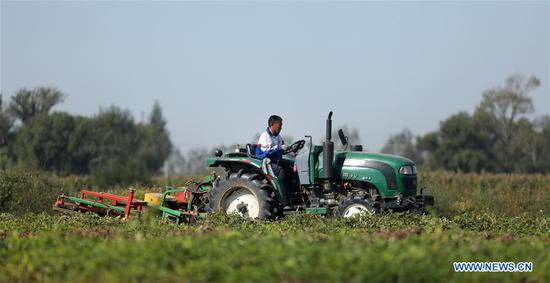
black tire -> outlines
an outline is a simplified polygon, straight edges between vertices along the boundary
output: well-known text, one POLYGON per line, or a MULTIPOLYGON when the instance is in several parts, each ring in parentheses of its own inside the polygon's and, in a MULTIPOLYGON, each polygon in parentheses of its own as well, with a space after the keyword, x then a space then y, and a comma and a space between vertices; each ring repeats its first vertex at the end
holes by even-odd
MULTIPOLYGON (((277 204, 273 187, 265 181, 262 175, 250 173, 243 173, 243 169, 238 172, 230 174, 224 178, 219 178, 213 183, 213 187, 209 195, 208 212, 213 212, 217 210, 221 210, 227 213, 227 202, 233 193, 243 193, 254 196, 258 206, 256 210, 256 203, 248 204, 241 202, 238 207, 238 211, 234 211, 245 217, 249 217, 257 219, 265 219, 274 218, 277 211, 277 204), (251 217, 250 213, 254 214, 251 217)), ((235 202, 231 202, 233 205, 235 202)))
POLYGON ((368 198, 353 197, 349 198, 343 200, 338 207, 337 212, 337 216, 343 218, 348 217, 352 217, 359 209, 359 213, 362 209, 366 214, 380 214, 381 210, 380 209, 380 205, 368 198))

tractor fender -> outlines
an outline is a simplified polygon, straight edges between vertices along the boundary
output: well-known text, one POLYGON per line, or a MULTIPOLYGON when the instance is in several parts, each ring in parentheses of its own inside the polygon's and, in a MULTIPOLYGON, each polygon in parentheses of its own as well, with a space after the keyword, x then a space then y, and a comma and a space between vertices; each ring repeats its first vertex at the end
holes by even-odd
POLYGON ((261 166, 261 162, 257 163, 252 161, 248 159, 236 159, 230 158, 232 159, 218 159, 213 162, 208 164, 208 167, 223 167, 226 171, 233 172, 237 172, 242 169, 244 169, 244 171, 258 173, 263 174, 261 166))

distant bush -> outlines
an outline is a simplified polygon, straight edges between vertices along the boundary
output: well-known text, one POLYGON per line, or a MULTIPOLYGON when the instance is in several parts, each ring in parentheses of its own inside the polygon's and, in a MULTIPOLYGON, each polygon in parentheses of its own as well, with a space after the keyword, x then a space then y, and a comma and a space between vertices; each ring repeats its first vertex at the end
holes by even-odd
POLYGON ((19 168, 17 169, 11 169, 0 171, 0 212, 7 212, 16 214, 35 213, 50 211, 52 205, 56 197, 62 192, 67 193, 74 194, 79 187, 85 187, 89 182, 89 178, 79 177, 58 177, 38 171, 32 171, 19 168))
POLYGON ((165 180, 162 178, 153 178, 150 185, 144 186, 143 184, 125 185, 97 186, 92 176, 58 176, 51 173, 22 167, 16 167, 5 170, 0 170, 0 212, 16 214, 50 212, 56 197, 63 193, 70 195, 77 195, 81 188, 86 188, 97 191, 111 192, 118 194, 126 194, 131 186, 137 191, 136 198, 142 198, 145 192, 152 192, 150 191, 163 192, 165 184, 179 186, 187 185, 199 181, 203 178, 197 177, 184 177, 176 179, 165 180))
MULTIPOLYGON (((523 214, 550 216, 550 210, 547 205, 550 201, 550 176, 539 174, 479 174, 471 173, 467 174, 440 171, 420 173, 418 183, 422 186, 427 186, 435 198, 435 205, 432 212, 437 215, 449 217, 466 213, 473 213, 485 211, 507 216, 519 216, 523 214)), ((83 187, 98 191, 107 191, 119 194, 126 194, 129 187, 133 187, 136 191, 136 197, 141 198, 145 192, 162 192, 165 185, 178 186, 186 186, 202 180, 202 176, 173 178, 165 179, 160 177, 152 178, 150 184, 136 184, 132 186, 98 186, 93 183, 93 178, 89 176, 67 176, 61 177, 38 171, 22 169, 9 169, 0 172, 0 212, 8 212, 17 214, 31 212, 48 212, 56 197, 62 193, 74 195, 83 187)))
POLYGON ((550 215, 549 202, 550 204, 550 175, 540 174, 498 174, 458 173, 442 171, 420 173, 418 182, 420 186, 427 186, 436 199, 434 208, 438 215, 449 216, 470 212, 483 211, 487 210, 499 215, 516 216, 526 213, 530 215, 550 215))

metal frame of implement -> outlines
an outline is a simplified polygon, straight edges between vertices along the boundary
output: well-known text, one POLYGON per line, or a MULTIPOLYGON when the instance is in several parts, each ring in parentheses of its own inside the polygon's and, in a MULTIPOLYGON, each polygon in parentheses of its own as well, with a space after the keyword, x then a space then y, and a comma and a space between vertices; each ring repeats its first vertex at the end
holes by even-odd
POLYGON ((125 219, 136 216, 140 217, 146 207, 156 209, 161 212, 163 218, 172 220, 177 223, 188 222, 198 216, 201 216, 206 213, 199 210, 202 207, 200 202, 204 201, 203 195, 211 189, 209 181, 204 183, 196 184, 195 188, 180 187, 182 188, 167 187, 165 191, 161 194, 159 205, 155 205, 142 200, 138 200, 134 199, 134 190, 130 189, 127 196, 124 196, 101 192, 96 192, 85 189, 81 190, 79 197, 67 196, 63 194, 57 198, 52 208, 55 211, 63 213, 86 212, 90 212, 105 216, 121 216, 125 219))

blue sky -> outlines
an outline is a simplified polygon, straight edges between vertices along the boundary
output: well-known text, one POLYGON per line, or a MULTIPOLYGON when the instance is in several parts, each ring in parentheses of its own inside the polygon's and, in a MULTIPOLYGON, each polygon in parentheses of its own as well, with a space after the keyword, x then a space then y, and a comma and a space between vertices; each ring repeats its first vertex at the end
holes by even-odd
POLYGON ((324 133, 324 121, 329 110, 334 110, 335 126, 344 124, 358 128, 363 143, 369 151, 378 151, 390 135, 407 128, 419 135, 437 129, 440 121, 461 110, 473 111, 484 90, 502 84, 507 76, 516 73, 539 76, 542 85, 532 95, 538 115, 548 114, 550 107, 550 2, 212 2, 4 2, 0 4, 1 11, 0 90, 7 97, 22 87, 56 86, 68 95, 66 101, 55 109, 83 115, 93 115, 101 108, 114 104, 131 111, 137 121, 149 111, 154 101, 160 101, 174 143, 184 151, 197 147, 246 142, 263 129, 270 114, 279 114, 285 119, 283 132, 296 138, 308 134, 319 140, 324 133))

